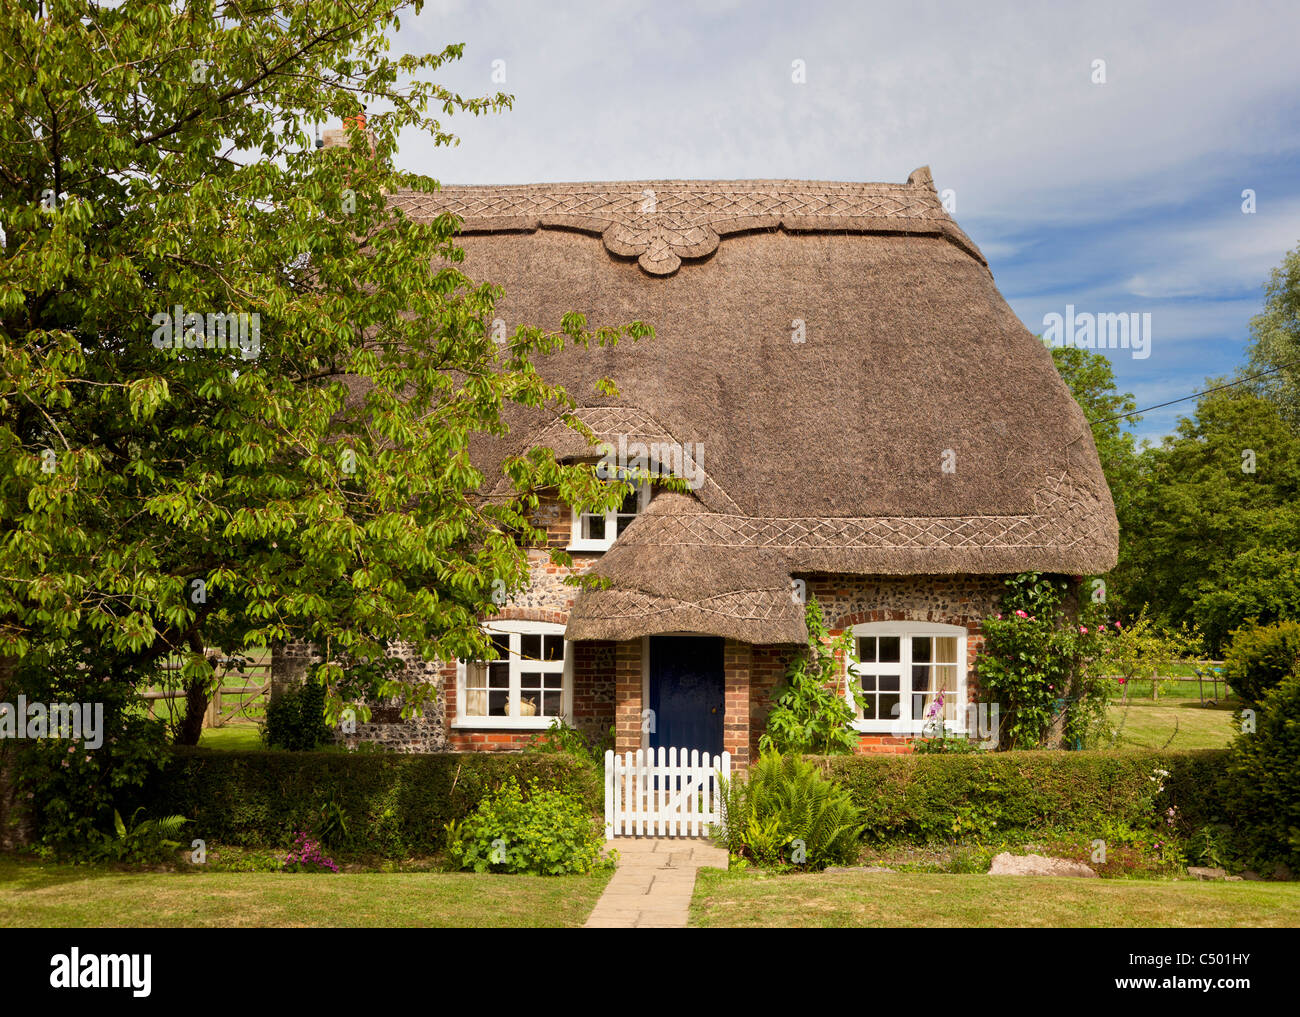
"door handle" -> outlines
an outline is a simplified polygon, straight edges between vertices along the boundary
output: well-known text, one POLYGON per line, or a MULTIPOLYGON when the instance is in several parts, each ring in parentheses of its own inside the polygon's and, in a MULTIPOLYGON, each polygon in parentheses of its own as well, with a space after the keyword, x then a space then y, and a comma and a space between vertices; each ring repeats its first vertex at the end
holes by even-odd
POLYGON ((716 714, 717 710, 716 706, 715 708, 712 708, 711 711, 712 714, 716 714))

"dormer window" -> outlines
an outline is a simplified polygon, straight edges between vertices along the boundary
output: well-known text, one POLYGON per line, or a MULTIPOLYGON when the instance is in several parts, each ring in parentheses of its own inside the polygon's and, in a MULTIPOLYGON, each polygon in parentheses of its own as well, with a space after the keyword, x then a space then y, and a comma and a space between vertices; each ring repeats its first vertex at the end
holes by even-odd
POLYGON ((622 504, 606 512, 583 512, 573 511, 572 534, 568 551, 607 551, 627 527, 648 506, 650 489, 649 483, 642 483, 624 498, 622 504))

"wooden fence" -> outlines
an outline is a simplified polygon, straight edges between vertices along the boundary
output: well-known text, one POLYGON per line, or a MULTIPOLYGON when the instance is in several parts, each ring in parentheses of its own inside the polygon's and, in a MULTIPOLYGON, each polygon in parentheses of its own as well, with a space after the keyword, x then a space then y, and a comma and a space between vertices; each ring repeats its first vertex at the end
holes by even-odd
MULTIPOLYGON (((1154 672, 1150 679, 1129 679, 1131 680, 1150 680, 1152 684, 1151 699, 1159 700, 1159 687, 1161 682, 1194 682, 1198 684, 1199 697, 1202 705, 1208 703, 1204 687, 1207 682, 1211 684, 1211 696, 1208 702, 1217 703, 1220 699, 1218 686, 1223 685, 1223 694, 1225 698, 1228 694, 1227 682, 1222 673, 1223 660, 1197 660, 1187 662, 1195 673, 1191 676, 1181 675, 1161 675, 1154 672)), ((1127 702, 1129 685, 1125 683, 1121 702, 1127 702)))
MULTIPOLYGON (((203 728, 220 728, 231 722, 260 720, 270 696, 271 680, 270 658, 257 662, 221 656, 216 660, 221 682, 214 691, 204 715, 203 728)), ((140 697, 147 701, 148 715, 154 717, 157 703, 165 703, 169 719, 175 719, 179 711, 183 711, 186 695, 183 688, 143 692, 140 697)), ((167 672, 179 672, 183 665, 179 658, 172 658, 162 666, 167 672)))

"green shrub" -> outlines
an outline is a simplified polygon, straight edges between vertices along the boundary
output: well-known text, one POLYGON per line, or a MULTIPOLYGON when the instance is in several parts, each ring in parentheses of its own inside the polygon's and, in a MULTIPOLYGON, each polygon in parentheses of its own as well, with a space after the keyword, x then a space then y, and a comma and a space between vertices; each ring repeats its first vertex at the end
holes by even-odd
POLYGON ((310 751, 328 742, 331 733, 325 719, 326 687, 321 683, 309 679, 303 685, 283 691, 271 698, 267 706, 263 730, 263 740, 268 747, 297 751, 310 751))
POLYGON ((549 875, 591 872, 599 858, 604 841, 603 828, 582 801, 561 790, 540 788, 536 779, 529 782, 526 796, 515 779, 511 778, 484 799, 465 821, 448 823, 449 855, 459 867, 481 873, 492 872, 549 875))
POLYGON ((830 864, 851 862, 856 857, 860 817, 847 792, 823 776, 816 765, 792 754, 781 756, 771 753, 762 755, 747 779, 739 778, 723 782, 720 800, 721 819, 718 838, 731 855, 746 857, 762 865, 781 867, 792 864, 818 870, 830 864))
POLYGON ((831 641, 819 603, 812 597, 804 609, 809 643, 789 664, 784 681, 775 694, 764 732, 759 741, 762 753, 792 753, 847 754, 853 752, 858 740, 851 726, 856 712, 840 692, 840 662, 852 648, 852 634, 846 631, 831 641))
POLYGON ((437 853, 445 846, 445 824, 467 817, 486 795, 512 777, 523 783, 535 777, 541 787, 565 790, 595 816, 603 807, 603 787, 595 768, 567 754, 432 754, 250 751, 232 752, 176 747, 165 770, 148 784, 140 801, 151 814, 179 813, 192 818, 191 835, 213 844, 250 848, 286 847, 296 831, 335 832, 334 817, 341 817, 347 833, 331 848, 336 858, 378 855, 397 859, 437 853))
POLYGON ((1300 669, 1283 678, 1276 687, 1265 693, 1257 711, 1255 730, 1239 733, 1229 750, 1227 807, 1233 837, 1246 861, 1256 868, 1283 863, 1294 871, 1300 871, 1300 721, 1300 669))
POLYGON ((569 754, 590 762, 603 772, 605 751, 614 747, 615 739, 615 730, 612 726, 600 736, 591 735, 571 726, 557 717, 545 731, 535 734, 526 745, 524 751, 532 753, 554 753, 569 754))
POLYGON ((1261 626, 1253 622, 1234 631, 1231 644, 1225 655, 1224 670, 1228 685, 1246 702, 1256 704, 1300 663, 1300 622, 1285 621, 1270 625, 1261 626))
POLYGON ((1098 831, 1107 823, 1126 823, 1135 828, 1151 828, 1165 822, 1166 810, 1173 807, 1180 828, 1191 830, 1222 817, 1224 790, 1222 782, 1226 750, 1170 752, 1059 752, 1049 751, 893 756, 825 757, 816 761, 823 771, 844 787, 861 813, 865 839, 873 843, 901 842, 922 843, 1054 830, 1098 831))
POLYGON ((9 740, 0 738, 0 771, 5 765, 4 753, 12 752, 19 802, 29 817, 37 852, 73 858, 99 856, 105 838, 114 838, 119 813, 129 813, 144 784, 169 760, 165 724, 145 716, 137 690, 161 679, 159 670, 128 658, 92 656, 82 644, 72 643, 58 650, 35 649, 20 661, 13 690, 34 703, 92 703, 103 708, 102 745, 92 750, 84 736, 79 740, 57 737, 9 740))

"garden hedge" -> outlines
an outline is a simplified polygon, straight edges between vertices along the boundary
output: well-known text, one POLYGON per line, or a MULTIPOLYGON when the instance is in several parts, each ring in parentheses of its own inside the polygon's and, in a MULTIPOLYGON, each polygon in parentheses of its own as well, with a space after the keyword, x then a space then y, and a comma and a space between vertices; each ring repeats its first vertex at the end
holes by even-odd
POLYGON ((589 763, 565 754, 426 754, 256 751, 219 751, 177 747, 160 775, 145 790, 144 804, 149 815, 181 814, 193 821, 185 829, 185 839, 202 838, 209 843, 258 848, 284 847, 297 829, 314 834, 322 823, 322 811, 332 800, 342 810, 348 833, 348 849, 337 854, 376 854, 391 859, 436 853, 445 845, 445 823, 467 817, 483 796, 513 775, 525 789, 534 777, 541 787, 566 790, 596 813, 603 808, 603 788, 598 770, 589 763))
POLYGON ((951 839, 955 833, 1016 833, 1051 829, 1089 831, 1111 822, 1150 827, 1157 808, 1176 807, 1181 826, 1192 829, 1221 818, 1227 750, 1107 752, 1022 751, 993 753, 819 757, 823 770, 848 789, 864 814, 866 839, 871 842, 901 841, 919 843, 935 839, 951 839), (1151 778, 1157 769, 1169 771, 1159 803, 1153 803, 1151 778))

